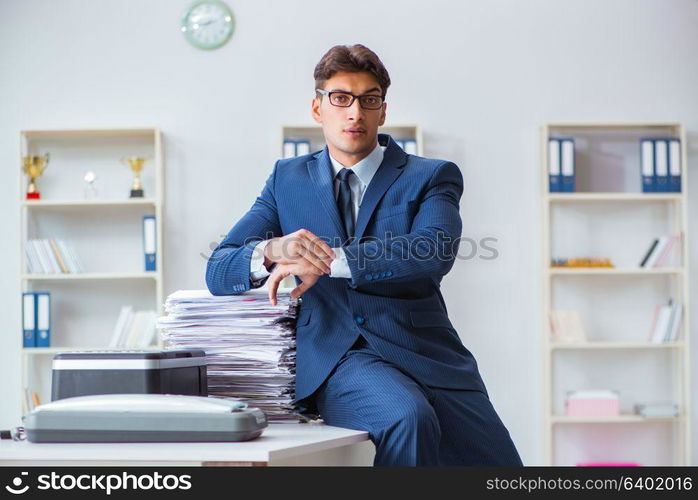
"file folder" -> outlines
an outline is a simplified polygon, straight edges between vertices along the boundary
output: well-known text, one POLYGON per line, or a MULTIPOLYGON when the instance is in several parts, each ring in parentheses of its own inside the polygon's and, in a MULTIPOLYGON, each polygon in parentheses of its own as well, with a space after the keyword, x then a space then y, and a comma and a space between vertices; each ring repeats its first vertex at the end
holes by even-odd
POLYGON ((654 141, 650 139, 641 139, 641 172, 642 188, 643 192, 656 192, 654 177, 654 173, 655 169, 654 164, 654 141))
POLYGON ((292 158, 292 157, 296 156, 295 151, 295 141, 291 140, 284 140, 283 147, 283 158, 292 158))
POLYGON ((147 215, 143 217, 143 245, 145 260, 145 271, 156 271, 156 255, 157 251, 156 246, 156 232, 155 215, 147 215))
POLYGON ((36 300, 36 295, 31 292, 25 292, 23 295, 23 313, 23 348, 29 348, 36 347, 36 308, 35 304, 36 300))
POLYGON ((295 156, 300 156, 305 155, 310 153, 310 141, 308 140, 298 140, 297 142, 296 140, 295 156))
POLYGON ((417 153, 417 145, 416 140, 412 139, 408 139, 404 140, 404 148, 405 152, 409 154, 416 155, 417 153))
POLYGON ((36 292, 36 297, 35 301, 36 309, 36 347, 50 347, 51 343, 51 323, 50 292, 36 292))
POLYGON ((561 140, 561 176, 562 192, 575 192, 575 170, 574 147, 574 140, 571 138, 566 138, 561 140))
POLYGON ((679 193, 682 191, 681 186, 681 152, 679 139, 670 139, 669 144, 669 161, 670 183, 669 191, 679 193))
POLYGON ((549 192, 561 192, 560 175, 560 140, 550 137, 548 145, 548 155, 549 177, 549 192))
POLYGON ((668 152, 667 141, 664 139, 655 139, 655 184, 656 192, 668 192, 669 185, 668 184, 668 152))

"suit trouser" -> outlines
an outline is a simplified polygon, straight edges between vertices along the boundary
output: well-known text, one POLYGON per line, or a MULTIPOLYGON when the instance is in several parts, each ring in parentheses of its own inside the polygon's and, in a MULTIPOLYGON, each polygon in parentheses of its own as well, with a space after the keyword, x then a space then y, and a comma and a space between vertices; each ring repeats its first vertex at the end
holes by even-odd
POLYGON ((382 358, 362 336, 357 341, 340 360, 328 377, 313 395, 320 415, 328 425, 368 431, 376 449, 374 465, 523 465, 509 434, 485 393, 475 390, 457 390, 428 387, 418 382, 395 365, 382 358))

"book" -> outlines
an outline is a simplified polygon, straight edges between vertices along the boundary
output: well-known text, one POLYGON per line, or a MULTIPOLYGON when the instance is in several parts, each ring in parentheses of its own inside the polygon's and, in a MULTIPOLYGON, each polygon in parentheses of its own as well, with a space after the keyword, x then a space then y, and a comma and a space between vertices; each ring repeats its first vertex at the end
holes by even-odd
POLYGON ((113 330, 112 336, 109 343, 109 347, 112 348, 119 347, 121 344, 121 339, 127 322, 129 317, 132 313, 133 307, 129 305, 122 306, 122 307, 116 323, 113 330))
POLYGON ((650 257, 654 251, 659 242, 659 238, 655 238, 647 252, 641 261, 640 266, 641 267, 645 267, 650 257))
POLYGON ((653 239, 652 243, 639 264, 641 268, 648 268, 668 266, 681 266, 682 233, 678 233, 671 235, 664 235, 653 239))
POLYGON ((56 241, 52 239, 49 239, 50 246, 59 266, 61 273, 68 273, 69 271, 66 265, 62 254, 58 247, 56 241))
POLYGON ((671 299, 667 305, 657 306, 655 310, 649 336, 649 342, 655 344, 659 343, 676 342, 682 318, 683 308, 681 304, 673 302, 671 299))
POLYGON ((550 320, 552 337, 555 342, 586 342, 587 340, 585 331, 578 311, 574 310, 554 310, 550 312, 550 320))

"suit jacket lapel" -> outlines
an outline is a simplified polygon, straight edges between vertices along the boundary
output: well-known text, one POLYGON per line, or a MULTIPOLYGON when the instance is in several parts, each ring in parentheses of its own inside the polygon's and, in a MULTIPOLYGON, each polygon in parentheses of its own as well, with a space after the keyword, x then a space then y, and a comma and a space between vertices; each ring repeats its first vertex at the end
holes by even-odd
MULTIPOLYGON (((355 240, 360 240, 378 203, 386 191, 403 171, 403 167, 407 161, 407 155, 388 134, 378 134, 379 144, 387 145, 382 162, 365 191, 358 214, 355 229, 355 240)), ((309 175, 313 182, 322 207, 334 225, 337 233, 343 236, 343 241, 348 240, 334 195, 334 174, 327 146, 323 150, 313 156, 307 163, 307 168, 309 175)))
POLYGON ((383 146, 386 144, 382 141, 387 141, 387 147, 384 153, 384 157, 382 162, 366 189, 360 206, 355 229, 355 237, 359 242, 378 203, 387 190, 403 171, 403 167, 407 161, 407 155, 399 145, 387 134, 379 134, 379 140, 383 146))

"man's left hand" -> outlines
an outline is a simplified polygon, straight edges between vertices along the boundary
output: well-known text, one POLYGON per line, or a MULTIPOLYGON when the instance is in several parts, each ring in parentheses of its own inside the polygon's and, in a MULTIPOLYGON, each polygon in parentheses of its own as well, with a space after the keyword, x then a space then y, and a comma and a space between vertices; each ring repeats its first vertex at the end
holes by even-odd
POLYGON ((298 276, 303 282, 291 291, 291 297, 295 299, 301 295, 315 284, 321 276, 321 274, 297 274, 293 271, 300 271, 299 266, 295 264, 277 264, 268 279, 268 295, 269 299, 273 305, 277 305, 277 292, 280 282, 286 277, 290 275, 298 276))

